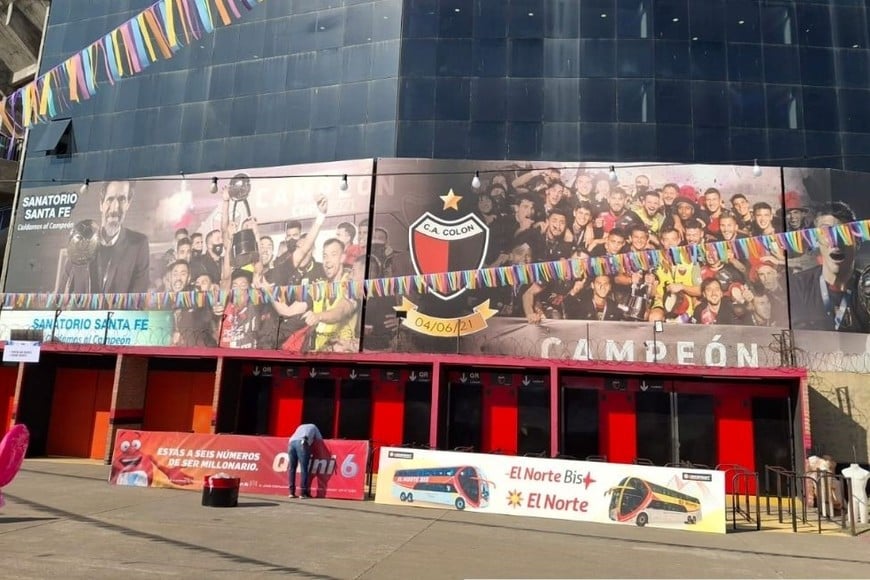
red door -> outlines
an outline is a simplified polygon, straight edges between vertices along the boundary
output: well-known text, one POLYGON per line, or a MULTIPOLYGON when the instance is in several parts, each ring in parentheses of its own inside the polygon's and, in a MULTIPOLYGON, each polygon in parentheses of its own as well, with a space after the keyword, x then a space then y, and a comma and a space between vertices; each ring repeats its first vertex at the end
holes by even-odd
POLYGON ((635 394, 627 391, 600 391, 599 403, 601 443, 600 448, 600 453, 605 456, 608 462, 617 463, 633 463, 637 455, 637 427, 635 411, 635 394))
POLYGON ((102 459, 106 447, 106 443, 114 370, 70 369, 59 368, 56 372, 56 376, 46 451, 49 455, 102 459))
POLYGON ((483 374, 482 423, 482 452, 495 452, 510 455, 516 455, 517 451, 518 423, 518 392, 515 384, 518 376, 512 374, 492 372, 483 374))
POLYGON ((211 432, 212 407, 215 377, 213 373, 203 372, 163 371, 150 371, 148 375, 143 426, 144 430, 159 431, 207 433, 211 432))

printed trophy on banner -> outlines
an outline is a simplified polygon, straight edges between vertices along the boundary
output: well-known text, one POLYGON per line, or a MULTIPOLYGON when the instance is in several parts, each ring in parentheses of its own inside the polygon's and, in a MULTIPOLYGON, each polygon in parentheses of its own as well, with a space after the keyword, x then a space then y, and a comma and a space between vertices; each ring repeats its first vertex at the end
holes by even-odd
POLYGON ((91 266, 97 255, 100 243, 99 236, 99 225, 94 219, 86 219, 76 223, 71 230, 66 250, 66 257, 68 261, 68 274, 64 283, 57 289, 62 294, 76 293, 89 293, 93 292, 92 270, 91 266))
POLYGON ((228 187, 228 194, 233 203, 231 214, 231 218, 238 226, 237 230, 233 235, 231 250, 232 263, 234 268, 243 268, 259 261, 259 254, 258 243, 255 231, 251 227, 246 227, 245 223, 252 215, 248 199, 251 189, 250 177, 244 173, 239 173, 232 178, 228 187), (246 213, 239 222, 236 213, 240 204, 246 213))
POLYGON ((641 271, 633 275, 630 295, 627 304, 618 306, 624 311, 626 318, 633 320, 646 320, 652 299, 653 288, 648 278, 649 272, 645 271, 641 271))

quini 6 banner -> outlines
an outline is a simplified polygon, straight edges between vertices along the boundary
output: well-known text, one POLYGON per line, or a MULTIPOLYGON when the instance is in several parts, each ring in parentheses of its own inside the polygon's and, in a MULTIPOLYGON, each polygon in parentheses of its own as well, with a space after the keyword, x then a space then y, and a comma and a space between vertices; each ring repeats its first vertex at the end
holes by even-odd
MULTIPOLYGON (((113 452, 109 482, 118 485, 201 490, 206 476, 222 473, 241 480, 240 491, 244 493, 283 495, 288 493, 288 438, 118 430, 113 452)), ((311 466, 311 492, 314 497, 363 500, 366 474, 365 469, 369 452, 369 441, 325 440, 322 449, 315 448, 311 466)))

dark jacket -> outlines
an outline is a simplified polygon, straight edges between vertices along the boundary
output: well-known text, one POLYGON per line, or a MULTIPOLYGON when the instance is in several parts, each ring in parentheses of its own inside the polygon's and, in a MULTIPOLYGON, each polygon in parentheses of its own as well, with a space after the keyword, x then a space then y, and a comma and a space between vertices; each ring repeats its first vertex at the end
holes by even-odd
POLYGON ((86 266, 74 267, 68 261, 60 278, 58 292, 87 293, 134 293, 147 291, 149 286, 149 269, 150 259, 148 238, 143 234, 122 227, 117 242, 112 246, 100 246, 93 261, 86 266))

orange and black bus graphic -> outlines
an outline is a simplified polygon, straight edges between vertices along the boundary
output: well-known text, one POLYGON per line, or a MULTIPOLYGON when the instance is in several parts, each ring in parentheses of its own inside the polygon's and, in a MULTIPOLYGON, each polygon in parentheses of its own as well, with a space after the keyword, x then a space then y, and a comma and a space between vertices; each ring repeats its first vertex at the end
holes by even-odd
POLYGON ((606 492, 611 494, 609 514, 611 520, 619 522, 633 522, 642 527, 650 523, 677 523, 694 524, 701 519, 701 502, 696 498, 660 485, 654 484, 636 477, 626 477, 621 480, 619 484, 606 492))
POLYGON ((405 502, 419 502, 450 505, 461 511, 467 507, 482 508, 488 506, 491 482, 485 479, 478 468, 470 466, 459 466, 457 467, 444 467, 397 470, 393 477, 393 495, 405 502))

